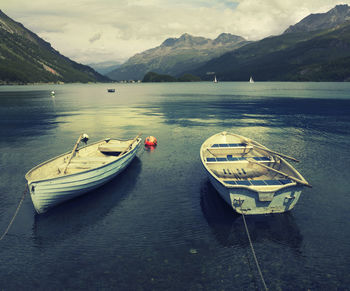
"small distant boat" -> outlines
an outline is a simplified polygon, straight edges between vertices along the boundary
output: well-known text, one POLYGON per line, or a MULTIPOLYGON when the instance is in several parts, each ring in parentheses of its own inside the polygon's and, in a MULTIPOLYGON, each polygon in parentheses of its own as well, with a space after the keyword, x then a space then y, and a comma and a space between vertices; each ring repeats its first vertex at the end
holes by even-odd
POLYGON ((108 89, 107 91, 111 93, 114 93, 115 91, 115 89, 108 89))
POLYGON ((254 81, 251 75, 249 82, 250 83, 254 83, 254 81))
POLYGON ((87 141, 87 135, 81 135, 75 145, 72 152, 69 152, 49 160, 33 168, 25 175, 33 204, 35 209, 39 214, 44 212, 57 205, 81 195, 98 187, 107 182, 116 176, 128 166, 135 157, 138 150, 141 144, 140 134, 134 138, 129 140, 109 139, 102 140, 80 148, 78 148, 80 141, 87 141))
POLYGON ((213 82, 216 83, 218 83, 216 76, 215 74, 213 82))
POLYGON ((201 146, 200 153, 202 163, 212 184, 223 198, 236 212, 246 214, 257 214, 280 213, 291 210, 295 205, 300 197, 303 186, 311 186, 302 176, 299 172, 290 165, 284 158, 292 159, 296 161, 294 158, 272 151, 260 144, 250 139, 234 134, 225 132, 221 132, 207 139, 201 146))
POLYGON ((55 96, 55 91, 51 91, 50 95, 51 93, 51 96, 55 96))

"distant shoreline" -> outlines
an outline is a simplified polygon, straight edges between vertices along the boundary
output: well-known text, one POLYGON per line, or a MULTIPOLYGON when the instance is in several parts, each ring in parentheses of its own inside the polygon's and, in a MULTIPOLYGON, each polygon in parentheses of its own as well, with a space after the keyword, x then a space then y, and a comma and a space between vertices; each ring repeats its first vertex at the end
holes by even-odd
MULTIPOLYGON (((199 81, 174 81, 140 82, 125 82, 121 81, 105 82, 78 82, 58 83, 54 83, 50 82, 46 83, 10 83, 0 83, 0 87, 5 86, 27 86, 48 85, 57 85, 80 84, 84 84, 88 85, 95 84, 141 84, 139 83, 148 84, 154 84, 161 83, 165 84, 178 83, 213 83, 212 81, 206 80, 203 80, 199 81)), ((255 83, 273 83, 271 82, 280 83, 349 83, 349 81, 299 81, 281 80, 277 81, 275 80, 273 81, 255 81, 255 83)), ((235 83, 233 82, 240 83, 249 83, 249 81, 220 81, 217 83, 231 83, 229 82, 235 83)))
POLYGON ((58 83, 54 82, 46 82, 28 83, 2 83, 1 81, 0 86, 24 86, 29 85, 27 86, 40 85, 58 85, 75 84, 106 84, 115 83, 113 82, 66 82, 68 83, 62 82, 58 83))

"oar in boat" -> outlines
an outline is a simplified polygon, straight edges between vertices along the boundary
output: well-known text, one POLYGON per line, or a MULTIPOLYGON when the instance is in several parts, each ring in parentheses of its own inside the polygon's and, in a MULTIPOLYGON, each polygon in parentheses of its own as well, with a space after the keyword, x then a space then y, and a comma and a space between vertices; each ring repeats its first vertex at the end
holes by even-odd
POLYGON ((285 173, 268 166, 265 165, 261 163, 253 161, 249 159, 246 160, 251 163, 256 164, 269 170, 273 171, 286 177, 298 183, 306 186, 312 188, 311 184, 310 184, 307 182, 294 177, 289 175, 285 173))
POLYGON ((296 162, 298 162, 300 161, 290 156, 276 152, 266 148, 256 145, 252 143, 250 142, 252 141, 246 140, 245 139, 245 143, 250 145, 251 146, 265 151, 282 157, 292 160, 296 162))
POLYGON ((88 135, 87 134, 84 134, 80 135, 75 145, 74 146, 69 158, 66 166, 63 172, 65 175, 67 170, 67 169, 72 159, 73 158, 77 148, 80 142, 80 141, 85 139, 86 140, 88 139, 88 135))
POLYGON ((215 157, 218 157, 216 155, 211 152, 207 147, 206 150, 215 157))
POLYGON ((129 149, 133 144, 140 136, 142 133, 139 133, 129 144, 118 156, 122 156, 123 154, 129 150, 129 149))

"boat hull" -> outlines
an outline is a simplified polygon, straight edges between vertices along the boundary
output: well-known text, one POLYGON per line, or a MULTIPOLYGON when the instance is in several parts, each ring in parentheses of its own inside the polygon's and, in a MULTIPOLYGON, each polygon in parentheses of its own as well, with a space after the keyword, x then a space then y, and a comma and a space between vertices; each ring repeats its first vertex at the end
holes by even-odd
POLYGON ((229 188, 225 187, 219 182, 208 172, 207 173, 211 183, 226 203, 232 207, 232 209, 238 213, 248 215, 266 214, 277 213, 281 213, 289 211, 294 208, 302 192, 302 187, 297 185, 281 189, 275 192, 269 193, 272 197, 271 201, 260 201, 258 192, 242 188, 229 188))
POLYGON ((306 182, 299 172, 295 169, 284 159, 273 154, 266 148, 262 145, 252 140, 248 143, 245 137, 225 132, 214 135, 209 138, 202 144, 200 152, 202 164, 211 183, 226 203, 232 207, 237 213, 251 215, 261 214, 282 213, 292 210, 298 202, 303 188, 302 184, 295 181, 306 182), (284 172, 278 171, 272 168, 275 163, 278 169, 282 168, 284 172), (277 175, 276 172, 283 173, 277 175))
POLYGON ((140 146, 140 142, 133 150, 132 150, 120 158, 104 166, 71 175, 63 176, 47 180, 29 182, 28 185, 34 207, 37 213, 44 213, 53 207, 64 202, 84 194, 103 185, 115 177, 127 167, 135 157, 140 146))

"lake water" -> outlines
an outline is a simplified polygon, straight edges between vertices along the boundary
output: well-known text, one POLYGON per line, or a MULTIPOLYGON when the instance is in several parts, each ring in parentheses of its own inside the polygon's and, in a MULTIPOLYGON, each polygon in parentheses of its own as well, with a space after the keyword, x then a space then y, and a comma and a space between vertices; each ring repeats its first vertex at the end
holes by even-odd
POLYGON ((158 140, 158 147, 151 151, 141 150, 128 169, 115 179, 97 190, 55 208, 43 215, 36 215, 29 194, 25 199, 17 217, 7 236, 0 243, 0 290, 259 290, 263 287, 255 265, 241 216, 235 215, 209 183, 199 158, 200 145, 210 136, 224 130, 250 137, 274 150, 294 157, 302 161, 295 166, 314 187, 304 189, 297 206, 289 213, 266 216, 247 217, 247 223, 264 278, 269 290, 349 290, 350 278, 350 91, 350 83, 248 83, 231 82, 214 84, 204 83, 135 84, 115 84, 116 93, 107 93, 107 84, 87 84, 23 86, 0 86, 0 233, 5 230, 14 213, 25 188, 25 174, 31 168, 48 159, 71 150, 80 133, 88 133, 92 142, 108 137, 131 138, 142 132, 143 138, 153 134, 158 140), (51 89, 56 92, 55 98, 50 96, 51 89))

